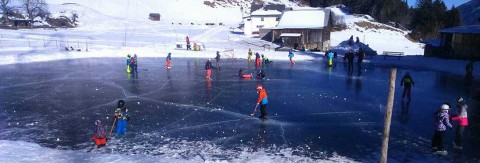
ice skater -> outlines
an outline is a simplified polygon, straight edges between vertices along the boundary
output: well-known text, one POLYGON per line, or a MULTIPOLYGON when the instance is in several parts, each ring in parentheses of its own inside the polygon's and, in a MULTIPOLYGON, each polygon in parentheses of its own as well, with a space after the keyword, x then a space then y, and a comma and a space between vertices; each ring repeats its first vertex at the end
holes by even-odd
POLYGON ((365 57, 365 53, 362 48, 360 48, 358 53, 357 54, 358 57, 357 62, 358 71, 361 71, 362 67, 362 64, 365 57))
POLYGON ((127 123, 129 119, 128 110, 129 109, 125 106, 125 102, 123 100, 119 100, 117 106, 118 106, 116 110, 115 111, 115 119, 117 123, 116 126, 116 134, 118 135, 122 135, 127 133, 127 123))
POLYGON ((257 79, 262 79, 262 80, 266 79, 266 75, 265 75, 264 71, 260 70, 257 72, 257 79))
POLYGON ((349 51, 349 52, 345 54, 345 59, 348 63, 348 72, 349 76, 351 74, 353 74, 353 69, 354 55, 352 50, 349 51))
POLYGON ((331 67, 333 66, 333 52, 329 52, 328 55, 328 66, 331 67))
POLYGON ((127 56, 127 60, 126 61, 127 67, 126 71, 129 75, 131 72, 131 68, 130 64, 131 56, 129 53, 127 56))
POLYGON ((457 104, 456 105, 458 110, 458 114, 453 116, 452 117, 452 121, 457 121, 459 122, 456 128, 456 133, 453 145, 453 147, 458 149, 462 149, 463 143, 463 134, 464 130, 468 125, 468 120, 467 111, 468 107, 465 102, 465 100, 461 97, 457 100, 457 104))
POLYGON ((452 126, 449 121, 449 117, 448 110, 451 108, 445 102, 438 111, 434 113, 435 127, 436 127, 433 138, 432 139, 432 151, 433 151, 439 154, 445 155, 448 153, 447 152, 444 148, 443 140, 447 126, 451 128, 452 128, 452 126))
POLYGON ((211 71, 213 68, 211 61, 211 59, 209 58, 206 63, 205 66, 206 74, 206 78, 207 80, 211 80, 211 71))
POLYGON ((216 61, 216 68, 220 68, 220 64, 219 64, 221 56, 220 57, 220 52, 218 51, 217 50, 215 59, 216 61))
POLYGON ((166 68, 169 69, 171 68, 171 53, 168 53, 167 57, 166 58, 166 68))
POLYGON ((135 53, 133 57, 134 61, 133 66, 133 71, 134 69, 135 73, 138 73, 138 59, 136 54, 135 53))
POLYGON ((256 57, 256 61, 255 62, 256 66, 259 66, 261 64, 261 60, 260 55, 257 51, 257 53, 255 53, 256 57))
POLYGON ((93 136, 93 140, 97 146, 99 148, 105 146, 107 141, 106 136, 106 134, 104 129, 100 120, 96 120, 95 123, 95 130, 93 136))
POLYGON ((273 61, 270 61, 267 57, 262 54, 262 56, 261 54, 262 60, 265 66, 266 63, 267 64, 271 63, 273 61))
POLYGON ((242 68, 240 68, 238 74, 239 77, 243 79, 248 79, 252 78, 252 74, 246 74, 244 73, 244 69, 242 68))
POLYGON ((133 57, 131 57, 129 61, 130 61, 130 65, 129 63, 130 69, 130 73, 133 74, 135 73, 135 58, 133 57))
POLYGON ((268 119, 266 109, 267 103, 268 105, 268 100, 266 91, 262 86, 261 84, 257 84, 256 87, 257 92, 259 96, 258 97, 256 105, 254 109, 254 112, 250 115, 253 116, 254 116, 257 108, 260 104, 260 108, 261 114, 259 118, 263 120, 264 121, 268 119))
POLYGON ((249 64, 252 60, 252 57, 253 53, 250 48, 248 52, 248 57, 247 58, 249 64))
POLYGON ((190 40, 188 36, 186 36, 186 45, 187 43, 186 47, 187 45, 187 50, 191 50, 190 40))
POLYGON ((294 54, 292 50, 290 48, 288 56, 291 64, 295 64, 293 60, 294 54))
POLYGON ((401 86, 405 87, 404 88, 402 95, 402 101, 406 95, 409 102, 411 99, 411 89, 413 85, 414 87, 414 82, 409 72, 406 72, 401 81, 401 86))

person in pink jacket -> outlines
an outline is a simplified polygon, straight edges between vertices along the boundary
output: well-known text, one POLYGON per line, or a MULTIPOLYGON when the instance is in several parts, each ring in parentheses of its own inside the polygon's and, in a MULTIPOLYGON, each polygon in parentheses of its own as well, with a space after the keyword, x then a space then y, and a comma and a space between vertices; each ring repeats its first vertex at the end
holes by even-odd
POLYGON ((456 129, 456 134, 455 139, 453 145, 453 147, 458 149, 462 149, 463 141, 463 133, 466 126, 467 128, 468 124, 468 120, 467 111, 468 107, 465 102, 465 101, 461 96, 457 101, 457 103, 458 115, 456 115, 452 116, 452 121, 457 121, 459 122, 456 129))

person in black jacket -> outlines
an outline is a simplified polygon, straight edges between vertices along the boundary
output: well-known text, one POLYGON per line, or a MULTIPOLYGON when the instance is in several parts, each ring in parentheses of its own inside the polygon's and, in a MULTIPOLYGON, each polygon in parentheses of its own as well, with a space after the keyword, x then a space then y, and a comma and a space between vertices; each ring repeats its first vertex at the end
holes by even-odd
POLYGON ((403 77, 401 81, 401 86, 405 87, 404 88, 402 95, 402 101, 406 95, 408 99, 409 102, 411 99, 411 88, 414 84, 414 82, 409 72, 406 72, 406 73, 403 77))

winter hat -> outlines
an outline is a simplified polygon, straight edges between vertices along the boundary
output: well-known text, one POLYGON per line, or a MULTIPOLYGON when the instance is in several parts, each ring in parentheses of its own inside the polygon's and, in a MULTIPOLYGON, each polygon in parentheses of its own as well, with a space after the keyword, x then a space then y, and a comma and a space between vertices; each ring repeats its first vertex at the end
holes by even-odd
POLYGON ((98 126, 102 124, 103 123, 99 120, 96 120, 95 122, 95 126, 98 126))
POLYGON ((217 51, 216 50, 216 54, 219 54, 221 52, 217 51))
POLYGON ((261 84, 257 84, 256 87, 256 89, 263 89, 262 85, 261 84))
POLYGON ((128 54, 127 57, 130 58, 131 56, 132 55, 128 54))
POLYGON ((461 105, 465 104, 465 102, 463 98, 464 97, 461 97, 457 99, 457 104, 461 104, 461 105))
POLYGON ((441 107, 442 110, 447 110, 451 108, 447 105, 447 104, 443 104, 441 107))
POLYGON ((117 104, 118 108, 123 108, 125 104, 125 101, 123 100, 119 100, 117 104))

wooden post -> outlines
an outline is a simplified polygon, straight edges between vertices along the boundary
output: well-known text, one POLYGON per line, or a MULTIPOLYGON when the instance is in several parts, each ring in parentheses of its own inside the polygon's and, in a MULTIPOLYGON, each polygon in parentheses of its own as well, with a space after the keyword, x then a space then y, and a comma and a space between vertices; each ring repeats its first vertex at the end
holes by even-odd
POLYGON ((382 144, 381 160, 380 163, 386 163, 387 159, 388 145, 390 131, 390 127, 392 114, 393 104, 395 89, 396 72, 396 68, 393 68, 392 70, 391 68, 390 79, 389 93, 388 97, 387 108, 385 118, 384 128, 382 144))

